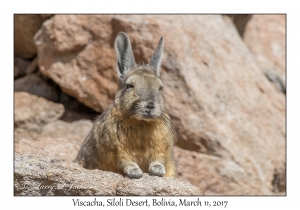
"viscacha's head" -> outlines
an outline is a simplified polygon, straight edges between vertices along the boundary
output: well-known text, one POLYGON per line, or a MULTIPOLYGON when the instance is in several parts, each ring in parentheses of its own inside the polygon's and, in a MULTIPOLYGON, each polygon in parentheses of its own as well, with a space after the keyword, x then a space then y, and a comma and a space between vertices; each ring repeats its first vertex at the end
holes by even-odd
POLYGON ((136 65, 130 41, 126 34, 120 31, 115 41, 115 48, 117 55, 117 59, 119 82, 119 87, 116 96, 116 100, 118 100, 120 106, 125 115, 129 115, 138 120, 153 121, 159 119, 163 113, 164 105, 163 98, 161 92, 163 84, 160 78, 160 65, 163 49, 163 38, 161 38, 155 51, 150 60, 149 64, 145 65, 136 65))

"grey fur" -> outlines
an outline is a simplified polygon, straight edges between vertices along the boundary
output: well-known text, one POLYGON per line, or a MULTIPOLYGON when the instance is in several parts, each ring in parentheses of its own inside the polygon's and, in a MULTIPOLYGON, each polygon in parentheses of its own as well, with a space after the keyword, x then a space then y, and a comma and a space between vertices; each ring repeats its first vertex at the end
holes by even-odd
POLYGON ((154 67, 154 68, 156 72, 157 76, 160 76, 160 67, 162 55, 164 42, 163 38, 162 36, 157 47, 155 51, 150 60, 149 65, 150 66, 154 67))
POLYGON ((125 33, 121 32, 120 32, 116 38, 114 47, 117 54, 118 74, 120 79, 122 79, 126 71, 128 71, 128 70, 136 65, 130 41, 128 37, 125 33))
POLYGON ((148 170, 150 171, 148 172, 152 175, 163 177, 165 174, 166 173, 165 168, 163 164, 157 161, 155 161, 151 163, 148 170))
MULTIPOLYGON (((125 73, 136 65, 134 57, 132 50, 131 43, 129 38, 124 32, 120 32, 116 38, 114 47, 117 54, 118 74, 120 79, 123 79, 125 73)), ((154 68, 158 77, 160 76, 160 66, 162 57, 163 49, 164 42, 163 37, 161 37, 158 45, 153 55, 152 56, 148 65, 154 68)))

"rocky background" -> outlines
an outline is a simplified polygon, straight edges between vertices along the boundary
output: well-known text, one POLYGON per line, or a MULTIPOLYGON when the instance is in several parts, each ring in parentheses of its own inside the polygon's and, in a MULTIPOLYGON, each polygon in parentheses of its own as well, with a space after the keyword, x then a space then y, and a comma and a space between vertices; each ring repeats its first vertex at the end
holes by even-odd
POLYGON ((58 183, 59 177, 70 182, 79 182, 84 180, 94 189, 71 191, 73 195, 200 195, 203 191, 204 195, 286 195, 286 149, 285 98, 286 88, 285 79, 286 33, 285 29, 286 15, 45 15, 14 15, 14 91, 15 117, 14 121, 15 133, 15 195, 61 195, 71 193, 59 190, 53 191, 24 188, 24 183, 39 180, 49 183, 58 183), (142 181, 124 179, 121 175, 95 170, 86 170, 71 162, 75 157, 80 146, 91 127, 93 119, 104 111, 113 100, 117 88, 116 57, 113 45, 115 38, 120 31, 126 32, 130 37, 136 61, 147 64, 161 36, 165 39, 164 57, 162 63, 162 79, 164 83, 164 94, 166 105, 177 133, 177 142, 174 150, 178 171, 179 179, 188 181, 176 181, 165 178, 155 178, 145 175, 142 181), (104 190, 102 183, 108 185, 104 190))

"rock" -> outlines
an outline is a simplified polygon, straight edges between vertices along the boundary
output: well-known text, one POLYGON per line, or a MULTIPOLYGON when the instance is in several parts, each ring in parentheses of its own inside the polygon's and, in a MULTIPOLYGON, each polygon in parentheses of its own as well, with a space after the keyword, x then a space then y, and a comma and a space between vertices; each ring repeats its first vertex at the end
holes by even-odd
MULTIPOLYGON (((278 79, 271 80, 280 91, 285 92, 285 88, 286 56, 286 15, 253 15, 252 19, 250 20, 245 29, 244 39, 246 44, 254 55, 256 61, 261 69, 265 74, 270 75, 270 71, 271 73, 278 79), (278 81, 280 81, 280 85, 278 85, 278 81)), ((268 79, 271 77, 267 75, 268 79)))
POLYGON ((51 17, 51 15, 47 15, 39 16, 41 15, 20 14, 15 14, 14 17, 14 54, 20 57, 28 59, 33 58, 36 54, 36 48, 34 43, 33 38, 35 34, 39 29, 45 19, 51 17))
POLYGON ((30 74, 36 70, 38 66, 37 65, 37 58, 33 59, 33 61, 31 61, 15 56, 14 59, 14 78, 15 78, 26 75, 26 74, 30 74))
POLYGON ((16 56, 14 58, 14 78, 25 75, 26 73, 27 68, 30 66, 30 61, 16 56))
POLYGON ((93 123, 89 120, 80 120, 70 123, 59 120, 56 121, 52 122, 51 122, 44 126, 41 135, 46 137, 57 138, 64 138, 68 141, 80 147, 89 131, 90 131, 93 125, 93 123))
POLYGON ((70 123, 62 121, 57 119, 61 117, 64 111, 63 105, 50 102, 42 98, 21 92, 19 93, 15 93, 15 133, 14 137, 15 141, 15 151, 21 154, 35 154, 73 161, 77 155, 79 149, 87 134, 93 125, 91 121, 87 120, 81 120, 70 123))
POLYGON ((202 189, 205 195, 263 195, 263 192, 259 192, 256 190, 260 187, 248 182, 248 175, 245 169, 239 165, 234 161, 220 157, 208 155, 190 151, 175 147, 174 152, 178 173, 178 179, 188 180, 194 185, 195 185, 202 189))
POLYGON ((92 122, 88 120, 81 120, 70 123, 59 120, 55 120, 57 121, 50 122, 43 127, 40 134, 25 130, 17 131, 15 135, 15 152, 24 155, 32 154, 46 156, 65 160, 72 161, 76 158, 78 151, 85 138, 87 134, 90 130, 92 126, 92 122))
POLYGON ((202 195, 201 191, 196 187, 192 186, 189 182, 171 178, 150 177, 149 175, 144 174, 143 178, 136 180, 132 180, 125 178, 118 174, 96 170, 88 170, 83 168, 77 164, 51 158, 41 156, 27 155, 20 155, 15 152, 14 165, 14 195, 38 196, 43 195, 66 195, 73 196, 77 195, 86 196, 127 195, 145 195, 149 192, 149 195, 202 195))
POLYGON ((22 130, 38 133, 42 132, 42 127, 48 123, 56 120, 62 116, 64 111, 63 105, 54 103, 46 100, 46 99, 24 92, 14 92, 14 102, 15 109, 14 116, 14 120, 15 134, 22 130))
POLYGON ((26 74, 30 74, 34 72, 36 69, 37 71, 38 66, 37 61, 37 57, 35 57, 27 68, 26 70, 26 74))
POLYGON ((76 158, 78 151, 80 147, 78 145, 68 141, 68 139, 64 138, 57 138, 45 137, 35 133, 31 132, 23 132, 19 134, 18 139, 15 143, 15 152, 22 155, 29 155, 31 154, 41 156, 45 156, 54 158, 62 160, 72 161, 76 158))
MULTIPOLYGON (((164 56, 161 76, 164 83, 164 95, 166 107, 171 116, 177 136, 177 145, 184 149, 200 153, 207 170, 201 170, 197 173, 188 174, 181 169, 185 176, 198 182, 193 184, 203 187, 205 194, 235 194, 270 195, 275 193, 273 183, 274 175, 278 176, 278 180, 286 180, 281 172, 285 167, 285 98, 268 80, 261 72, 260 67, 238 33, 229 17, 220 15, 186 15, 182 16, 144 15, 57 15, 45 22, 35 37, 35 41, 38 51, 38 62, 41 72, 55 81, 65 93, 69 94, 88 106, 100 112, 104 110, 111 102, 115 93, 117 85, 115 53, 113 47, 113 43, 118 32, 123 31, 129 35, 137 63, 148 63, 149 59, 158 43, 159 38, 163 36, 165 41, 164 56), (210 179, 213 176, 215 180, 226 178, 226 182, 220 180, 216 186, 210 179), (237 172, 240 178, 234 179, 237 172), (201 177, 203 181, 199 180, 196 176, 201 177)), ((181 155, 177 161, 181 164, 181 155)))
POLYGON ((247 24, 250 19, 251 19, 252 15, 250 14, 228 14, 228 15, 232 20, 236 27, 241 37, 243 37, 244 31, 247 24))
POLYGON ((163 178, 155 176, 151 176, 144 173, 142 178, 138 179, 131 179, 127 178, 119 182, 116 189, 118 195, 127 195, 132 196, 136 195, 151 196, 171 196, 190 195, 188 196, 197 195, 203 195, 199 188, 192 185, 187 181, 180 181, 174 178, 163 178))
POLYGON ((74 15, 56 15, 51 19, 46 21, 38 32, 35 37, 35 42, 37 47, 39 59, 38 62, 41 72, 56 82, 61 88, 63 92, 76 98, 81 102, 101 113, 111 102, 117 89, 117 76, 114 69, 116 65, 115 58, 115 53, 111 45, 111 36, 112 31, 110 26, 111 16, 88 16, 84 15, 80 16, 74 15), (72 34, 76 34, 76 36, 69 36, 72 34))
POLYGON ((43 195, 84 195, 86 196, 91 195, 95 196, 116 195, 116 186, 118 182, 122 180, 122 176, 111 172, 104 172, 97 170, 88 170, 81 167, 77 164, 46 157, 30 155, 26 156, 22 156, 15 153, 14 172, 14 195, 38 196, 43 195))
POLYGON ((19 92, 27 92, 31 94, 39 96, 51 101, 56 102, 58 102, 59 98, 59 93, 57 89, 54 85, 47 81, 43 79, 37 74, 29 74, 14 81, 14 91, 19 92))

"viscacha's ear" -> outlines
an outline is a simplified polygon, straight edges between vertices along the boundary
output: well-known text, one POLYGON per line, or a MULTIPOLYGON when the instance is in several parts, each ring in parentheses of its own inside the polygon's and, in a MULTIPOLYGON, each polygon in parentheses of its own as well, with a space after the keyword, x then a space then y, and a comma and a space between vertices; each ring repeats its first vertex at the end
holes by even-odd
POLYGON ((118 75, 120 79, 122 79, 126 71, 128 71, 128 70, 136 65, 130 41, 128 37, 124 32, 120 32, 116 38, 115 43, 114 45, 117 56, 118 71, 118 75))
POLYGON ((162 36, 157 47, 154 53, 151 58, 150 63, 149 61, 149 66, 155 67, 154 68, 156 72, 157 76, 160 76, 160 65, 163 51, 163 47, 164 41, 162 36))

